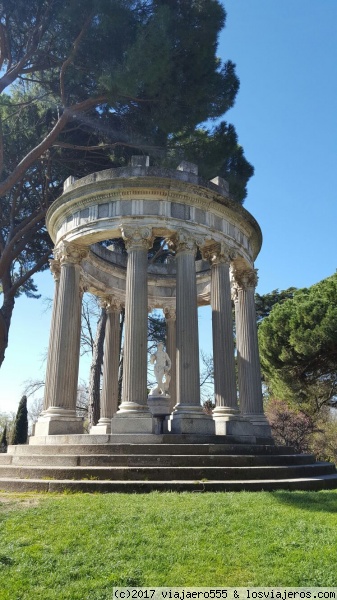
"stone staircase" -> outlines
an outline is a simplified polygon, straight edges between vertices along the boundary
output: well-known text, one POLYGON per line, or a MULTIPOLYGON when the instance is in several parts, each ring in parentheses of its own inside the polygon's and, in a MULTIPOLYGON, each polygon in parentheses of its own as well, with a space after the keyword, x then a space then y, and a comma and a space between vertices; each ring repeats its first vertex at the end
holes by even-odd
POLYGON ((27 491, 60 492, 65 491, 106 492, 195 491, 254 491, 283 489, 290 490, 313 490, 337 488, 337 473, 334 465, 326 462, 316 462, 314 456, 309 454, 296 454, 292 448, 263 444, 254 445, 229 443, 225 436, 151 435, 122 435, 86 435, 48 436, 44 438, 31 438, 29 445, 9 446, 7 454, 0 455, 0 491, 27 491))

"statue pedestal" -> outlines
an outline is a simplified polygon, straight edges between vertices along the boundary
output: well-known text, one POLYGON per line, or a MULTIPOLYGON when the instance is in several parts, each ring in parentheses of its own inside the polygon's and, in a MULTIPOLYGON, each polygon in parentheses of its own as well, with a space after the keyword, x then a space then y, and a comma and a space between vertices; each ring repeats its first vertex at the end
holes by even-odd
POLYGON ((148 405, 151 413, 153 417, 154 427, 154 434, 163 434, 163 424, 165 417, 170 414, 170 405, 171 399, 169 395, 159 394, 148 395, 148 405))

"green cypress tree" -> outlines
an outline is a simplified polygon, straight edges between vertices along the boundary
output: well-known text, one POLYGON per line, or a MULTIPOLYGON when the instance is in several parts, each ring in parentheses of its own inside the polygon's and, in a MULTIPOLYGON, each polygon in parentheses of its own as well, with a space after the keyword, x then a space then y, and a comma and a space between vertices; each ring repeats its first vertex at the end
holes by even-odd
POLYGON ((6 453, 8 444, 7 441, 7 426, 5 425, 1 435, 0 442, 0 453, 6 453))
POLYGON ((12 439, 12 444, 14 445, 27 443, 28 433, 28 420, 27 401, 27 397, 23 396, 20 401, 14 424, 12 439))

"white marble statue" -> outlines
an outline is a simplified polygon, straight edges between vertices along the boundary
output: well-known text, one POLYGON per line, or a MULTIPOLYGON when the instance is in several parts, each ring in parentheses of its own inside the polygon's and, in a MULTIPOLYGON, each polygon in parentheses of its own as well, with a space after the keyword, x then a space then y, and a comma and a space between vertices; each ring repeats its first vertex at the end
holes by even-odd
POLYGON ((171 377, 170 375, 171 365, 171 360, 166 352, 165 352, 163 343, 159 342, 157 347, 157 351, 151 355, 150 361, 154 366, 154 374, 157 382, 157 386, 151 390, 150 395, 167 395, 171 377))

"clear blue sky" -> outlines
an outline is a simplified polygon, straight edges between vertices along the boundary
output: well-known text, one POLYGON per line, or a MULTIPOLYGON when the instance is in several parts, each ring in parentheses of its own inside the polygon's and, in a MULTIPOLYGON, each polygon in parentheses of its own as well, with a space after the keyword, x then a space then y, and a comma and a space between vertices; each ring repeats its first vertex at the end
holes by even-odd
MULTIPOLYGON (((241 84, 235 107, 225 116, 226 120, 234 124, 247 158, 255 166, 255 174, 251 181, 245 206, 259 222, 264 238, 262 250, 256 262, 259 273, 258 293, 264 294, 276 288, 309 286, 334 273, 337 267, 336 244, 337 210, 336 206, 337 116, 337 0, 225 0, 224 4, 227 11, 227 24, 220 41, 219 54, 223 60, 231 59, 236 65, 241 84)), ((48 344, 50 313, 44 313, 45 308, 42 302, 20 298, 15 308, 10 335, 10 343, 4 364, 0 371, 0 411, 16 410, 25 380, 44 377, 44 368, 40 366, 48 344)), ((203 311, 199 318, 202 331, 202 346, 210 347, 208 315, 203 311)), ((41 295, 52 297, 52 277, 39 276, 35 279, 39 283, 41 295)), ((81 375, 85 378, 88 371, 88 364, 82 366, 81 375)))

